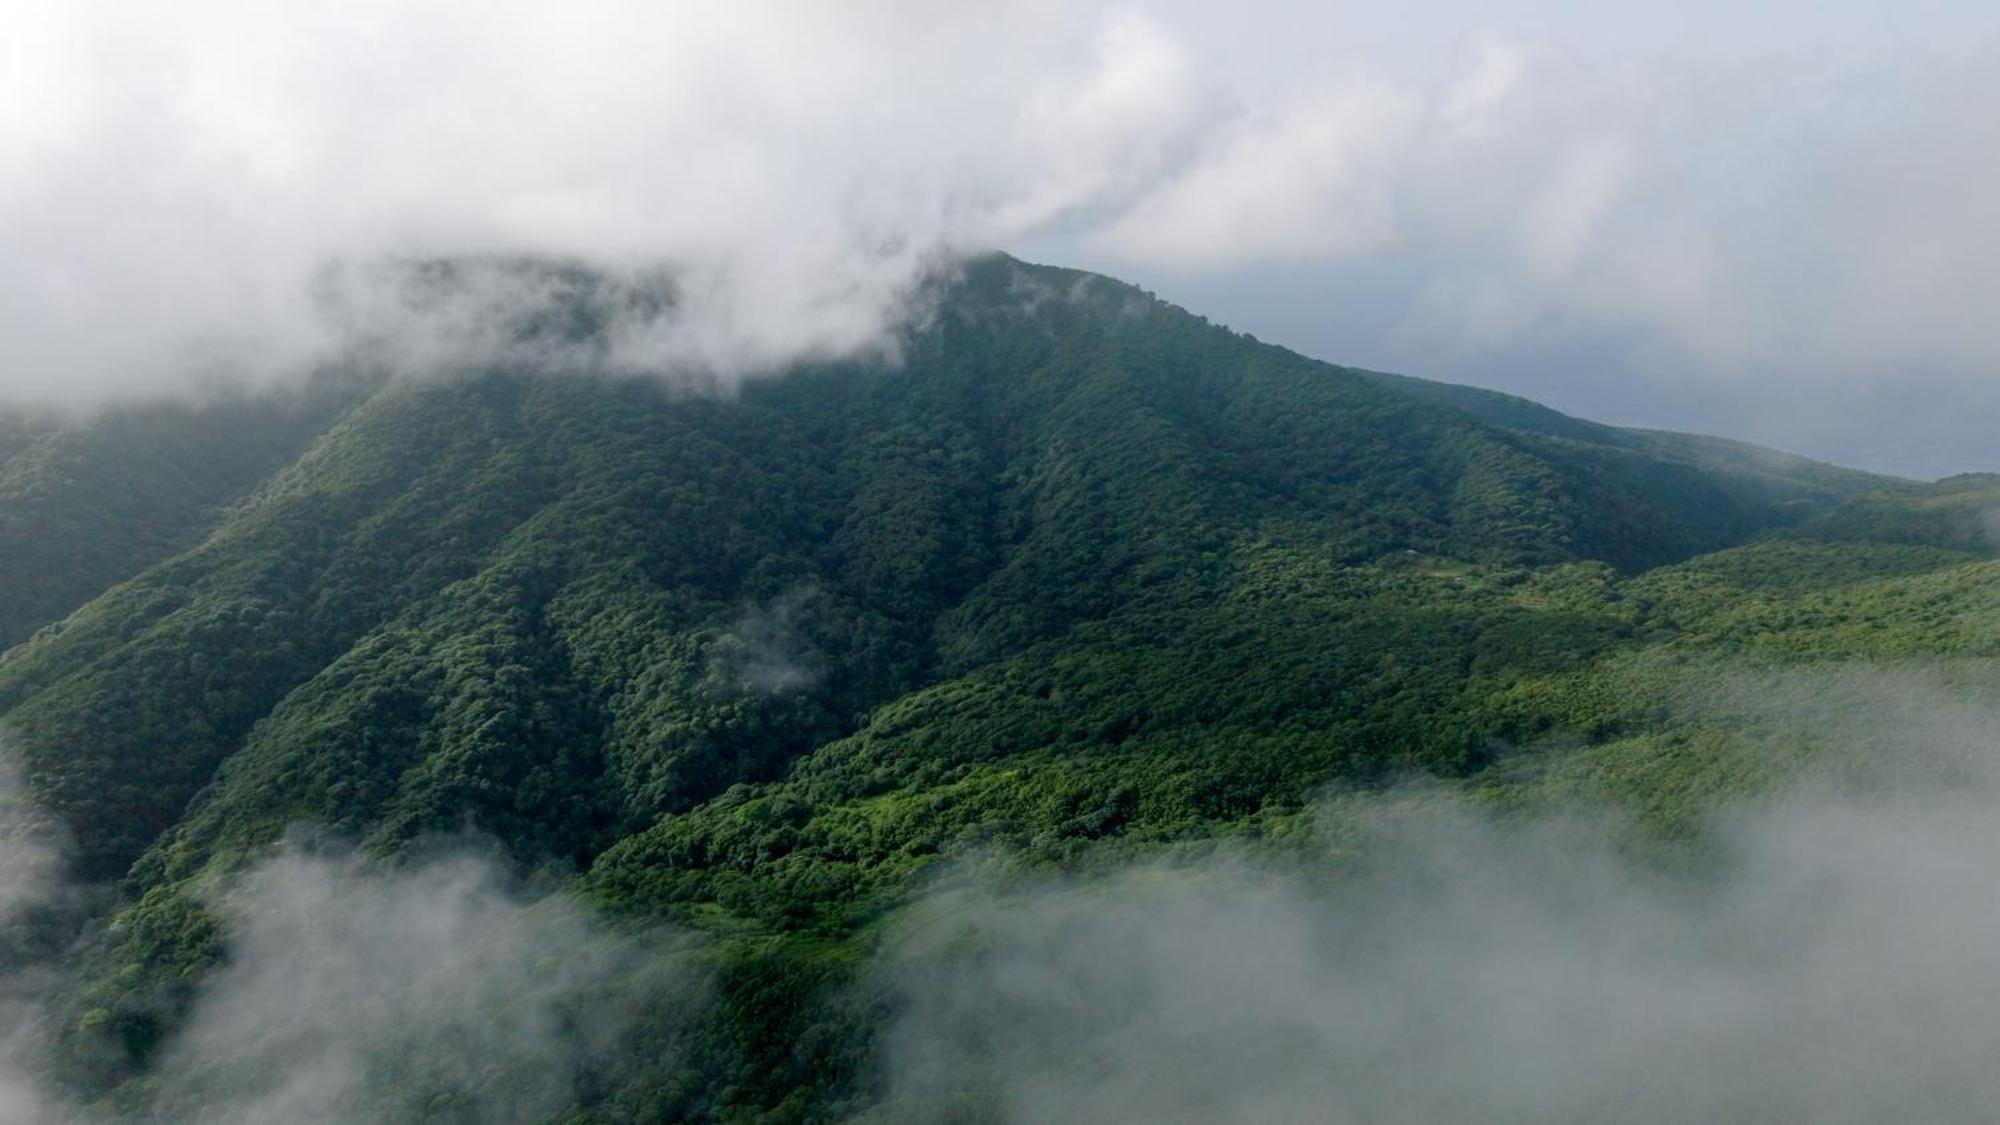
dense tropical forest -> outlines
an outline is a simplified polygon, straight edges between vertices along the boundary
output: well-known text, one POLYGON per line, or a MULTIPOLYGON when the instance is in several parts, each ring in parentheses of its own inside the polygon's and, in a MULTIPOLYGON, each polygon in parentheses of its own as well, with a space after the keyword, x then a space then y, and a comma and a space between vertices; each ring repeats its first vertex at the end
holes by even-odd
MULTIPOLYGON (((306 387, 115 411, 86 421, 20 417, 0 433, 0 713, 32 802, 59 823, 67 893, 6 919, 9 959, 56 976, 35 1057, 65 1104, 103 1118, 196 1119, 214 1091, 264 1081, 188 1046, 193 1015, 246 965, 258 914, 231 908, 233 888, 476 862, 510 905, 453 941, 554 935, 526 961, 538 981, 615 945, 618 965, 537 1009, 563 1043, 616 1034, 517 1089, 531 1063, 425 1066, 421 1049, 357 1061, 370 1091, 355 1120, 510 1120, 497 1104, 568 1122, 1026 1119, 994 1090, 908 1091, 887 1062, 908 995, 882 969, 952 889, 1115 878, 1134 864, 1307 865, 1329 879, 1369 848, 1355 825, 1387 808, 1444 802, 1507 821, 1563 805, 1616 811, 1620 845, 1663 871, 1700 868, 1718 806, 1767 791, 1822 755, 1856 716, 1788 724, 1745 700, 1818 676, 1933 675, 1986 699, 2000 653, 1999 475, 1908 483, 1719 439, 1597 426, 1506 395, 1333 366, 1246 338, 1111 279, 993 256, 940 280, 890 358, 814 363, 722 393, 609 372, 552 375, 505 362, 413 380, 331 368, 306 387)), ((933 936, 945 961, 982 956, 979 935, 933 936)), ((531 331, 589 334, 589 316, 538 321, 531 331)), ((427 947, 414 931, 378 949, 390 961, 427 947)))

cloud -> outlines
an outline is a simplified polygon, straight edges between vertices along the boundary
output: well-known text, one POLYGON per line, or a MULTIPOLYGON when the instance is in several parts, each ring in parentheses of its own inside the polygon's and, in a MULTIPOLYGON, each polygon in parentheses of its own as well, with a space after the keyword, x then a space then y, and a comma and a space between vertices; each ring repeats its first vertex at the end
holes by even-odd
POLYGON ((795 588, 765 604, 750 604, 714 642, 711 649, 708 682, 714 689, 762 695, 798 691, 812 687, 820 677, 821 656, 803 632, 803 621, 819 591, 808 585, 795 588))
POLYGON ((1210 151, 1150 190, 1100 235, 1100 244, 1126 257, 1181 266, 1227 265, 1247 260, 1311 259, 1380 250, 1395 238, 1394 171, 1422 104, 1408 92, 1380 82, 1356 79, 1310 87, 1267 112, 1226 126, 1210 151))
POLYGON ((1026 245, 1139 270, 1215 271, 1268 262, 1337 264, 1411 293, 1384 331, 1477 351, 1546 332, 1637 332, 1667 363, 1716 370, 1992 367, 2000 347, 1979 298, 1999 280, 1991 195, 2000 104, 1991 48, 1904 51, 1827 64, 1774 48, 1710 60, 1575 56, 1535 18, 1527 37, 1464 26, 1462 66, 1441 76, 1341 51, 1341 29, 1273 4, 1229 15, 1121 4, 939 7, 883 0, 830 5, 453 2, 306 5, 207 0, 166 8, 34 0, 10 14, 7 64, 0 74, 0 397, 83 401, 219 376, 267 377, 322 357, 371 308, 375 340, 410 317, 376 290, 383 264, 452 256, 541 256, 631 278, 674 277, 672 307, 619 321, 619 364, 726 381, 804 358, 889 348, 923 276, 958 250, 1026 245), (329 316, 328 278, 348 287, 329 316))
POLYGON ((1478 37, 1466 71, 1438 89, 1365 72, 1324 78, 1304 93, 1229 123, 1208 155, 1172 170, 1103 233, 1099 247, 1142 268, 1229 269, 1276 261, 1313 261, 1408 292, 1408 310, 1382 334, 1477 354, 1534 332, 1632 332, 1647 340, 1653 365, 1688 376, 1800 371, 1879 377, 1903 371, 1990 371, 2000 360, 2000 336, 1986 328, 1973 296, 2000 283, 2000 210, 1979 187, 2000 177, 1989 135, 2000 129, 2000 87, 1991 48, 1954 55, 1908 54, 1842 67, 1779 54, 1751 62, 1660 62, 1602 66, 1491 34, 1478 37))
POLYGON ((671 1050, 677 1003, 684 1018, 697 1005, 699 978, 659 942, 611 933, 561 898, 532 902, 518 896, 492 864, 475 856, 435 859, 398 871, 371 870, 354 860, 318 858, 291 851, 268 860, 234 883, 218 904, 229 928, 230 958, 206 981, 194 1011, 156 1068, 157 1112, 172 1120, 219 1122, 412 1120, 446 1114, 455 1121, 537 1122, 572 1106, 589 1086, 609 1086, 622 1069, 642 1063, 640 1041, 653 1053, 671 1050))
POLYGON ((1530 61, 1529 52, 1520 44, 1496 32, 1488 31, 1475 36, 1473 61, 1465 73, 1446 92, 1439 110, 1440 117, 1447 126, 1461 128, 1478 128, 1491 110, 1508 96, 1524 75, 1530 61))
POLYGON ((66 836, 57 820, 32 801, 11 753, 0 752, 0 1120, 57 1122, 63 1116, 58 1100, 47 1095, 36 1077, 46 998, 56 982, 51 957, 60 950, 70 929, 64 910, 73 896, 62 875, 66 836))
MULTIPOLYGON (((467 845, 389 868, 349 855, 316 854, 291 846, 215 886, 210 905, 225 925, 227 957, 204 977, 196 1001, 142 1082, 126 1090, 149 1121, 255 1125, 275 1121, 337 1123, 443 1119, 496 1124, 547 1120, 674 1056, 683 1030, 706 1002, 706 981, 684 937, 662 930, 614 930, 564 896, 529 896, 503 870, 467 845)), ((0 778, 0 1120, 87 1124, 128 1118, 128 1111, 76 1105, 49 1081, 44 1064, 52 1011, 76 988, 65 940, 79 921, 56 910, 82 893, 63 879, 61 834, 28 798, 10 765, 0 778)))
POLYGON ((1188 46, 1156 23, 1130 10, 1113 10, 1099 32, 1097 65, 1076 79, 1057 79, 1030 96, 1021 108, 1019 122, 1039 169, 1024 186, 1023 194, 998 208, 991 221, 996 232, 1017 234, 1036 230, 1079 209, 1102 208, 1145 188, 1194 143, 1202 125, 1219 111, 1206 103, 1222 96, 1219 90, 1204 87, 1188 46))
POLYGON ((1831 770, 1771 798, 1723 812, 1699 874, 1637 858, 1618 822, 1571 808, 1551 817, 1499 819, 1433 793, 1377 804, 1358 845, 1284 865, 1243 855, 1141 866, 1102 880, 1006 890, 976 886, 933 899, 907 926, 892 970, 904 1014, 888 1040, 886 1120, 935 1120, 951 1109, 1005 1121, 1978 1120, 2000 1096, 2000 1021, 1985 983, 2000 972, 2000 899, 1986 870, 2000 839, 2000 725, 1986 665, 1951 673, 1871 672, 1747 679, 1700 705, 1748 724, 1780 723, 1823 745, 1831 770))
MULTIPOLYGON (((1619 76, 1552 64, 1524 79, 1513 104, 1493 111, 1509 151, 1443 149, 1435 157, 1454 183, 1520 185, 1514 240, 1438 242, 1440 284, 1476 277, 1514 288, 1545 317, 1559 316, 1643 331, 1667 352, 1663 358, 1694 374, 1817 369, 1847 374, 1916 368, 1977 370, 2000 360, 2000 335, 1971 328, 1966 292, 1995 282, 1996 211, 1971 187, 2000 173, 1990 148, 1974 138, 2000 127, 2000 83, 1994 82, 1990 49, 1958 57, 1901 57, 1856 70, 1838 70, 1782 57, 1751 64, 1636 68, 1619 76)), ((1437 331, 1458 315, 1448 298, 1430 310, 1414 330, 1437 331)))
POLYGON ((889 0, 835 6, 648 4, 611 0, 554 8, 518 0, 476 6, 436 0, 323 6, 204 0, 170 12, 90 1, 33 3, 10 17, 11 52, 29 63, 8 71, 0 132, 0 326, 8 395, 94 396, 157 385, 172 372, 269 371, 316 357, 332 333, 310 291, 331 264, 349 282, 368 279, 377 261, 455 255, 544 255, 623 272, 671 269, 681 314, 643 324, 630 353, 663 370, 693 368, 732 375, 878 344, 920 277, 951 249, 996 241, 1115 189, 1185 112, 1176 45, 1141 17, 1032 6, 950 14, 889 0))
POLYGON ((43 906, 61 882, 65 835, 57 819, 33 803, 11 752, 0 753, 0 927, 10 927, 43 906))

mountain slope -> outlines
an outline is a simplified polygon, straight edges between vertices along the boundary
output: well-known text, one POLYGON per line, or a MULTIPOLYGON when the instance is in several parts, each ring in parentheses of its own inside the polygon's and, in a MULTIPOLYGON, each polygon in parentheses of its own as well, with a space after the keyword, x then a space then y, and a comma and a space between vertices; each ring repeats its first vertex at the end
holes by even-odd
POLYGON ((112 585, 197 543, 227 508, 304 451, 357 390, 329 376, 301 394, 236 394, 192 406, 178 404, 120 408, 80 423, 25 417, 0 420, 0 572, 11 577, 0 597, 0 647, 16 645, 36 629, 61 618, 112 585))
MULTIPOLYGON (((1972 615, 1993 574, 1974 529, 1988 506, 1976 483, 1923 489, 1724 442, 1595 426, 1507 397, 1333 368, 1235 335, 1108 279, 994 258, 974 261, 932 295, 936 313, 900 343, 900 364, 816 364, 717 398, 645 380, 507 369, 377 387, 240 452, 106 565, 103 593, 0 657, 0 705, 39 795, 71 825, 82 875, 121 883, 120 921, 93 945, 68 1044, 90 1081, 106 1087, 141 1072, 225 944, 201 890, 301 825, 389 856, 437 833, 483 832, 519 866, 567 879, 608 909, 781 942, 733 963, 747 996, 803 958, 777 996, 794 1005, 841 962, 810 943, 859 941, 937 858, 992 847, 1043 862, 1284 822, 1330 783, 1366 787, 1414 773, 1477 781, 1515 746, 1562 731, 1605 745, 1649 719, 1594 695, 1601 669, 1641 648, 1757 648, 1768 633, 1819 655, 1899 636, 1927 598, 1972 615)), ((782 1018, 723 1007, 715 1073, 770 1074, 782 1018)), ((143 472, 150 445, 103 442, 91 480, 143 472)), ((708 1075, 673 1112, 719 1112, 723 1080, 708 1075)), ((1951 650, 1935 629, 1910 651, 1988 652, 1972 626, 1951 650)), ((768 1106, 794 1093, 776 1079, 749 1078, 745 1097, 768 1106)), ((22 585, 39 587, 50 556, 20 555, 22 585)), ((815 1090, 827 1063, 788 1064, 815 1090)))
POLYGON ((1223 331, 1105 280, 993 259, 970 266, 896 370, 829 369, 747 387, 736 401, 684 397, 652 384, 496 373, 440 384, 390 386, 356 409, 190 552, 146 571, 0 662, 0 703, 49 799, 77 825, 87 872, 112 876, 173 825, 232 755, 309 761, 340 793, 255 784, 267 822, 309 814, 399 837, 460 822, 547 836, 522 849, 587 858, 616 834, 778 769, 876 706, 937 676, 1018 652, 1134 603, 1201 604, 1223 594, 1233 546, 1267 540, 1352 563, 1404 551, 1511 565, 1593 558, 1634 569, 1726 545, 1786 520, 1821 493, 1757 497, 1735 477, 1629 448, 1500 428, 1223 331), (766 620, 777 646, 800 648, 799 691, 715 691, 719 671, 740 620, 766 620), (533 725, 596 766, 555 770, 600 795, 603 804, 564 829, 536 828, 541 751, 521 751, 533 725), (350 765, 325 739, 375 739, 350 765), (459 715, 477 686, 493 709, 459 715), (392 690, 372 690, 389 666, 402 668, 392 690))
POLYGON ((1894 478, 1835 466, 1743 442, 1711 436, 1615 427, 1573 418, 1523 398, 1489 390, 1377 372, 1359 372, 1371 380, 1426 401, 1452 406, 1486 422, 1512 429, 1596 445, 1614 447, 1692 466, 1714 475, 1720 483, 1743 496, 1780 504, 1790 502, 1821 506, 1900 483, 1894 478))

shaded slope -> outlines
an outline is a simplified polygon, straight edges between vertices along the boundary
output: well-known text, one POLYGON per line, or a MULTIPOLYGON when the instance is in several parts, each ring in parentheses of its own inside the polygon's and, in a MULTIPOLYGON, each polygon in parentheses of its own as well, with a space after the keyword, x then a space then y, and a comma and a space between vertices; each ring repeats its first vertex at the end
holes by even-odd
POLYGON ((76 424, 23 418, 0 420, 0 575, 0 648, 12 646, 43 625, 57 620, 114 584, 197 543, 224 511, 305 450, 351 397, 351 391, 326 378, 302 394, 283 392, 229 396, 196 405, 166 404, 120 408, 76 424))

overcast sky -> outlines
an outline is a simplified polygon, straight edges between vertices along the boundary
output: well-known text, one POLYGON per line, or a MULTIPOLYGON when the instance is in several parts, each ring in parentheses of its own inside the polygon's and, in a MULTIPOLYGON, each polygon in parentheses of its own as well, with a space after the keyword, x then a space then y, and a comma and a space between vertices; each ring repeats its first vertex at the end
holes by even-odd
POLYGON ((671 262, 694 279, 688 319, 652 341, 661 364, 755 373, 799 355, 863 348, 892 326, 910 282, 941 252, 985 246, 1117 274, 1242 330, 1329 360, 1504 388, 1610 422, 1716 431, 1915 476, 2000 466, 2000 189, 2000 15, 1978 3, 1419 3, 817 4, 357 0, 337 5, 208 0, 168 5, 15 0, 0 54, 0 395, 90 404, 222 371, 268 375, 307 362, 356 306, 350 281, 385 256, 515 250, 580 256, 619 269, 671 262))

